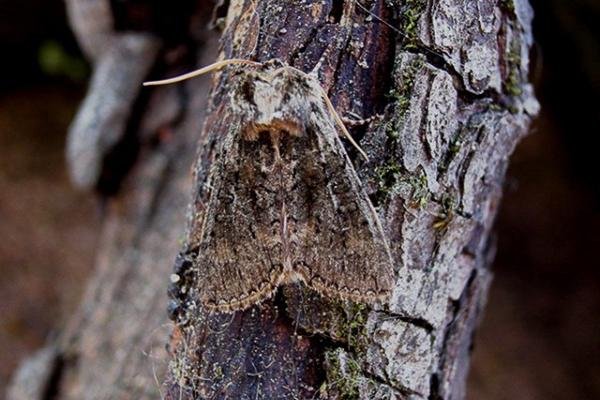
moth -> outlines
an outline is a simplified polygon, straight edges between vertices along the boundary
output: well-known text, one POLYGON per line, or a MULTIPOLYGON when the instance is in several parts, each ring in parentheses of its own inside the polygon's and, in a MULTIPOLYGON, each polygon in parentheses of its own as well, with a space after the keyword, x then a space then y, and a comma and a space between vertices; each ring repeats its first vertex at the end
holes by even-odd
POLYGON ((189 233, 200 238, 197 255, 191 261, 198 271, 198 291, 203 305, 210 311, 229 312, 246 309, 271 297, 280 285, 300 281, 325 296, 370 304, 388 299, 394 282, 393 260, 379 219, 354 169, 340 137, 344 135, 366 156, 352 139, 316 77, 275 60, 264 63, 234 59, 222 61, 177 78, 147 84, 173 83, 231 64, 248 64, 231 78, 230 107, 234 122, 220 144, 208 178, 209 194, 200 231, 189 233))

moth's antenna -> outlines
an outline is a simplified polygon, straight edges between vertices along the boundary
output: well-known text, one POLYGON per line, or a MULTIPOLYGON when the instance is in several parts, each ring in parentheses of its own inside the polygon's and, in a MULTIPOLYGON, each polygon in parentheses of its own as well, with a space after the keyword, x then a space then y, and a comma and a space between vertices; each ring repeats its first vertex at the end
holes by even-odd
POLYGON ((222 60, 209 65, 191 72, 171 78, 162 80, 144 82, 142 86, 151 86, 164 85, 179 82, 195 77, 211 72, 232 64, 243 64, 257 66, 262 66, 262 63, 257 62, 244 59, 228 59, 222 60))
POLYGON ((324 89, 321 86, 322 95, 327 106, 329 110, 332 114, 337 124, 340 128, 346 137, 350 142, 359 152, 365 159, 367 161, 369 160, 367 155, 355 141, 349 133, 339 115, 335 109, 328 96, 324 89))

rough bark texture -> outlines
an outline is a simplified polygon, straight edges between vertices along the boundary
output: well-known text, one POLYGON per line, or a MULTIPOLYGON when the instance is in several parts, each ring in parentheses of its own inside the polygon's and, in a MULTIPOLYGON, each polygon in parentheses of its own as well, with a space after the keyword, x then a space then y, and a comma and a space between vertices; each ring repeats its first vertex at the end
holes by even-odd
MULTIPOLYGON (((300 285, 286 286, 277 296, 257 307, 230 315, 196 313, 174 328, 170 347, 172 354, 165 385, 161 386, 168 356, 159 350, 171 328, 165 325, 166 288, 171 265, 184 237, 185 210, 193 186, 189 168, 196 158, 193 200, 198 207, 207 199, 204 183, 218 143, 228 130, 228 72, 216 75, 204 128, 202 124, 208 90, 202 79, 153 90, 147 98, 130 99, 129 121, 120 132, 101 132, 115 115, 108 112, 96 123, 80 124, 90 131, 81 135, 135 136, 139 155, 116 196, 107 202, 105 227, 96 270, 81 308, 61 337, 23 367, 11 387, 11 399, 40 398, 56 393, 60 398, 266 398, 463 399, 472 338, 486 298, 494 249, 491 229, 498 206, 508 157, 537 112, 537 103, 527 82, 532 13, 526 0, 480 1, 418 1, 239 1, 219 6, 216 16, 223 30, 219 58, 250 58, 263 62, 275 57, 306 72, 318 68, 320 80, 341 115, 366 121, 347 124, 370 159, 365 163, 349 145, 347 149, 384 226, 396 261, 397 280, 390 305, 376 309, 324 299, 300 285)), ((83 47, 100 65, 115 37, 103 30, 111 16, 96 19, 98 29, 85 30, 88 12, 70 12, 83 47)), ((191 68, 173 47, 163 55, 155 74, 173 75, 174 67, 191 68)), ((209 8, 199 3, 189 22, 192 43, 214 43, 195 28, 209 8)), ((125 59, 116 73, 139 80, 142 68, 132 66, 133 59, 125 59)), ((110 10, 102 0, 72 1, 81 10, 97 2, 96 10, 110 10)), ((94 144, 89 150, 104 155, 104 172, 111 167, 106 149, 94 144)), ((206 65, 215 57, 203 50, 197 62, 206 65)), ((105 90, 99 85, 91 85, 90 99, 105 90)), ((201 216, 189 215, 188 231, 201 216)), ((157 57, 151 45, 146 58, 157 57)))

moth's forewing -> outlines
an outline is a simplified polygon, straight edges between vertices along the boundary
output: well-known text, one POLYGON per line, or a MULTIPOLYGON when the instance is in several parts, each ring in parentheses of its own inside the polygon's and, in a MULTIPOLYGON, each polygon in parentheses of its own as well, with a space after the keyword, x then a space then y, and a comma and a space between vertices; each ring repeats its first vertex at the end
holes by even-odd
POLYGON ((271 296, 280 284, 295 279, 300 279, 324 295, 370 303, 387 298, 393 285, 393 265, 380 223, 364 191, 339 138, 335 123, 323 101, 321 89, 312 77, 290 68, 240 74, 232 95, 232 112, 236 113, 236 124, 220 144, 220 150, 210 174, 211 189, 196 262, 199 273, 198 283, 202 301, 210 310, 231 311, 246 308, 271 296))

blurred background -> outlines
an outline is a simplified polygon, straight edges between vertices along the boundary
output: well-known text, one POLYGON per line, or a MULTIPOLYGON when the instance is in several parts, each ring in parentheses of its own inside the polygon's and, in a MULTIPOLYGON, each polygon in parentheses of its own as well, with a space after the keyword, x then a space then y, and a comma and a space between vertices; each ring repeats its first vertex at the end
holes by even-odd
MULTIPOLYGON (((517 148, 508 173, 505 196, 497 224, 498 250, 494 269, 495 277, 483 322, 477 334, 469 383, 469 399, 600 399, 600 171, 596 143, 600 127, 600 0, 536 0, 534 28, 537 42, 531 76, 543 109, 530 134, 517 148)), ((69 30, 61 1, 33 0, 14 2, 0 0, 0 46, 4 54, 0 69, 0 388, 4 388, 19 361, 41 346, 76 308, 93 264, 100 221, 100 205, 93 195, 76 192, 69 184, 63 155, 66 130, 83 96, 90 71, 69 30)))

